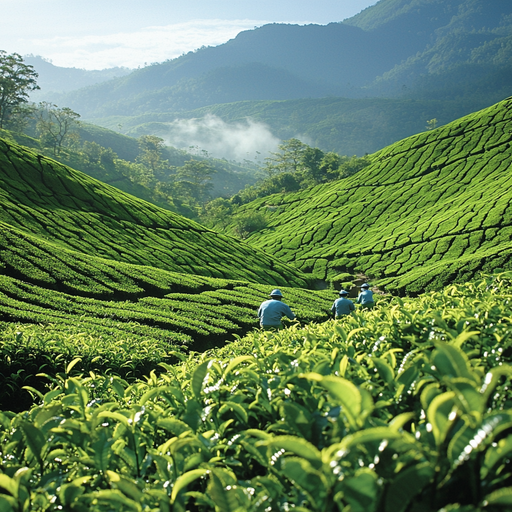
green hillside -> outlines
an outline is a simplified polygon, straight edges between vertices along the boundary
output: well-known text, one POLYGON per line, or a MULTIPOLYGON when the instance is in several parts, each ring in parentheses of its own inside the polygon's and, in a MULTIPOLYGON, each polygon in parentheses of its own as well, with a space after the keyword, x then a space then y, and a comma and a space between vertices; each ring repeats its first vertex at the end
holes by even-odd
POLYGON ((132 264, 150 266, 166 270, 222 278, 250 280, 259 283, 307 285, 306 277, 273 260, 267 255, 235 240, 215 233, 193 222, 131 196, 49 159, 11 143, 0 141, 0 163, 2 172, 0 176, 0 220, 27 233, 49 241, 57 248, 72 250, 90 256, 95 256, 132 264))
POLYGON ((405 139, 382 150, 371 156, 372 163, 354 176, 333 184, 324 185, 295 194, 271 196, 246 205, 245 209, 267 212, 269 222, 267 228, 250 236, 249 243, 322 278, 332 278, 340 272, 364 273, 389 290, 414 293, 427 289, 436 289, 449 282, 469 280, 478 270, 490 271, 511 268, 512 222, 510 206, 512 179, 509 171, 512 157, 510 146, 512 139, 510 129, 512 98, 438 129, 405 139))
POLYGON ((0 373, 8 384, 0 394, 0 403, 12 403, 13 391, 23 384, 36 385, 34 376, 45 368, 52 374, 63 370, 73 357, 81 357, 89 370, 108 371, 126 377, 142 376, 162 362, 171 361, 173 351, 184 352, 220 345, 258 326, 256 311, 273 287, 280 286, 301 321, 320 321, 328 318, 333 296, 332 291, 319 292, 303 289, 313 284, 313 277, 278 261, 274 257, 230 237, 218 234, 184 218, 138 199, 13 143, 0 140, 0 333, 14 329, 28 343, 24 350, 18 343, 13 354, 0 362, 0 373))

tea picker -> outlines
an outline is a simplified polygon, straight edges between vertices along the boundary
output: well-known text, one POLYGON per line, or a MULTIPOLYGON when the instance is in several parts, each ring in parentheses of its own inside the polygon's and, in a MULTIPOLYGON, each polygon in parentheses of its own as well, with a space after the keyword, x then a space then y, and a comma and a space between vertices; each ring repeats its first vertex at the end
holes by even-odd
POLYGON ((339 318, 343 316, 349 315, 355 310, 355 306, 353 302, 346 297, 350 294, 344 290, 340 290, 339 294, 340 298, 336 299, 331 307, 331 311, 333 315, 333 318, 339 318))
POLYGON ((296 318, 289 306, 282 301, 283 297, 282 292, 278 289, 274 289, 270 294, 270 299, 263 302, 260 306, 258 312, 261 327, 265 330, 278 330, 284 328, 281 319, 285 316, 291 320, 296 318))

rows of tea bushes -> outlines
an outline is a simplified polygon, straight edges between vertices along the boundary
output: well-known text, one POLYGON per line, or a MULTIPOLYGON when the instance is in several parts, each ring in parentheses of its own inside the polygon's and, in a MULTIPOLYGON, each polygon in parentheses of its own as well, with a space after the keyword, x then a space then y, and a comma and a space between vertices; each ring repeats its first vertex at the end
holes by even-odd
POLYGON ((24 413, 0 413, 0 505, 2 510, 151 511, 203 511, 420 512, 502 512, 512 507, 512 405, 510 383, 512 274, 503 274, 409 299, 382 299, 377 308, 337 321, 292 328, 276 333, 257 331, 229 345, 200 354, 182 355, 178 364, 163 364, 161 370, 136 383, 92 372, 77 376, 82 361, 72 359, 62 373, 53 377, 53 389, 38 399, 40 403, 24 413))
MULTIPOLYGON (((0 329, 0 374, 3 384, 0 394, 0 406, 18 409, 31 403, 30 395, 19 391, 24 384, 40 388, 46 384, 34 376, 44 371, 52 375, 62 371, 71 360, 79 356, 86 371, 105 372, 131 379, 145 375, 160 363, 173 361, 175 352, 182 353, 222 345, 258 326, 257 310, 260 303, 268 298, 270 286, 250 283, 179 274, 153 269, 153 276, 159 295, 134 295, 128 300, 112 300, 113 283, 106 281, 101 283, 104 294, 98 289, 99 298, 78 295, 76 289, 66 293, 10 277, 0 275, 0 329)), ((323 321, 329 317, 330 307, 336 295, 333 291, 312 291, 282 287, 283 293, 301 322, 323 321)), ((132 277, 137 277, 139 269, 146 280, 151 269, 134 267, 132 277)), ((124 264, 125 278, 133 265, 124 264)), ((90 281, 83 280, 89 287, 90 281)))
MULTIPOLYGON (((38 267, 47 258, 60 257, 60 252, 66 249, 89 257, 93 256, 105 259, 167 270, 211 277, 246 280, 274 285, 308 286, 308 277, 294 268, 279 262, 268 255, 236 240, 213 232, 192 221, 138 199, 13 143, 0 139, 0 251, 15 252, 4 264, 7 272, 14 276, 24 266, 38 267), (41 241, 35 254, 23 241, 24 236, 36 237, 41 241), (5 233, 10 228, 23 233, 5 233), (51 243, 51 247, 41 247, 44 241, 51 243), (13 250, 12 243, 18 244, 17 250, 13 250)), ((63 261, 59 266, 73 267, 73 262, 63 261)), ((43 268, 35 273, 44 274, 48 270, 43 268)), ((80 268, 82 261, 74 265, 80 268)))
POLYGON ((242 207, 247 211, 266 212, 269 227, 250 236, 248 242, 307 272, 313 272, 322 279, 331 278, 342 272, 363 273, 377 279, 381 285, 392 291, 412 294, 438 289, 447 283, 468 281, 481 270, 488 272, 511 269, 512 261, 512 173, 512 133, 509 128, 512 121, 512 98, 440 128, 405 139, 370 156, 372 164, 350 178, 297 193, 260 199, 242 207))

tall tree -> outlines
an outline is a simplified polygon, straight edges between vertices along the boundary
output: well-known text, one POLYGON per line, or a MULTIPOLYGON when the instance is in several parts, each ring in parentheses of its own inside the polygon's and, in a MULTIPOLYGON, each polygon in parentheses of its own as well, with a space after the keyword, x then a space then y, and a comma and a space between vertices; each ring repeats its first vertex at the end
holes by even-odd
POLYGON ((28 101, 29 91, 39 89, 36 80, 38 76, 33 67, 24 63, 23 58, 18 53, 8 54, 5 50, 0 50, 0 128, 3 128, 6 121, 14 108, 28 101))
POLYGON ((163 160, 163 152, 165 148, 164 141, 163 139, 152 135, 143 135, 138 140, 140 153, 137 157, 137 161, 148 169, 153 177, 159 180, 165 179, 169 166, 168 160, 163 160))
POLYGON ((37 111, 37 130, 44 145, 53 149, 54 155, 57 155, 66 144, 71 145, 71 143, 78 141, 79 137, 78 128, 80 124, 78 120, 81 116, 68 107, 61 108, 54 104, 47 102, 41 102, 37 111))
POLYGON ((212 176, 216 171, 207 161, 188 160, 182 167, 176 168, 176 173, 175 180, 179 190, 184 195, 189 197, 193 202, 202 203, 206 201, 213 186, 211 182, 212 176))
POLYGON ((301 169, 303 162, 304 152, 310 147, 298 139, 293 138, 284 141, 278 146, 279 152, 273 152, 271 157, 266 158, 266 170, 270 177, 281 172, 296 173, 301 169))

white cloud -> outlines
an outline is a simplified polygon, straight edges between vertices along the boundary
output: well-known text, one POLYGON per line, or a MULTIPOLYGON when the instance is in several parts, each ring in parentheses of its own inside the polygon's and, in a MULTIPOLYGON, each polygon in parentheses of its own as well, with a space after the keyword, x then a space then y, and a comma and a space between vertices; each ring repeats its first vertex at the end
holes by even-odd
POLYGON ((213 20, 199 20, 163 26, 150 26, 134 32, 122 32, 106 35, 91 35, 80 37, 65 36, 34 39, 29 42, 38 48, 37 54, 49 59, 57 66, 90 69, 103 69, 116 66, 137 67, 174 58, 203 46, 217 46, 235 37, 238 33, 268 23, 263 20, 213 20))
POLYGON ((195 147, 199 150, 206 150, 211 156, 231 160, 241 161, 245 159, 262 161, 269 153, 277 150, 277 146, 281 141, 273 135, 269 127, 263 123, 248 119, 243 122, 228 123, 216 116, 209 115, 200 119, 180 119, 166 124, 168 130, 165 134, 161 133, 156 134, 165 139, 167 145, 188 150, 195 147))

